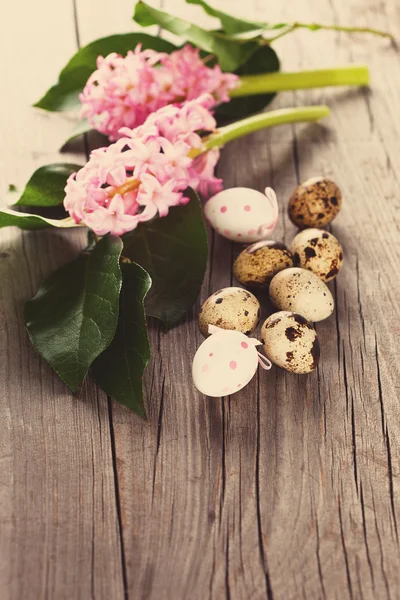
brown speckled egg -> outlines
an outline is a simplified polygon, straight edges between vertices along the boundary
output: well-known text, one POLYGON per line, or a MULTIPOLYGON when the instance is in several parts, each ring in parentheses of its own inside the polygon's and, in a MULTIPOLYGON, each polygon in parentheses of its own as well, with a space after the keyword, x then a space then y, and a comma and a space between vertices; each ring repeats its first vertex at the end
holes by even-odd
POLYGON ((318 364, 320 356, 320 347, 316 332, 312 325, 301 315, 287 311, 283 311, 272 314, 264 323, 261 330, 261 339, 264 345, 264 350, 266 355, 273 363, 294 373, 302 374, 311 372, 318 364))
POLYGON ((273 241, 261 241, 250 246, 241 252, 235 261, 233 268, 233 272, 236 279, 243 285, 247 287, 263 287, 280 271, 286 268, 293 266, 293 260, 290 252, 284 244, 273 241))
POLYGON ((230 287, 219 290, 207 299, 201 308, 199 316, 199 327, 202 334, 206 337, 209 335, 208 326, 213 325, 225 329, 239 331, 249 336, 256 329, 260 316, 260 305, 256 297, 246 290, 236 287, 230 287))
POLYGON ((317 276, 313 273, 307 270, 295 267, 281 271, 272 279, 269 290, 269 294, 272 302, 276 306, 281 310, 292 311, 301 315, 311 322, 317 322, 325 319, 330 316, 334 309, 334 301, 330 291, 324 282, 317 276))
POLYGON ((293 373, 309 373, 318 366, 320 351, 317 333, 312 325, 303 317, 292 312, 286 311, 281 311, 270 316, 264 323, 261 329, 261 340, 264 345, 264 351, 268 358, 279 367, 282 367, 293 373))
POLYGON ((342 196, 340 190, 336 184, 328 178, 322 177, 315 177, 304 182, 296 188, 289 201, 289 216, 292 222, 301 229, 312 227, 324 227, 332 221, 337 215, 340 210, 342 200, 342 196))
POLYGON ((343 260, 343 250, 341 245, 335 236, 323 230, 315 229, 307 229, 300 232, 293 240, 291 248, 295 265, 311 271, 324 281, 327 282, 335 278, 342 266, 343 260))

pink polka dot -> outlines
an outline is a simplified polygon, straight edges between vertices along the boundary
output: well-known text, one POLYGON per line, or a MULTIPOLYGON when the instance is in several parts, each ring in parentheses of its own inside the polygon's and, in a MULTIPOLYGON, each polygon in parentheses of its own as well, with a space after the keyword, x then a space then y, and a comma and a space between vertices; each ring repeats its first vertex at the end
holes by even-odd
POLYGON ((244 208, 245 211, 247 212, 251 211, 251 206, 249 205, 245 205, 244 208))
POLYGON ((233 370, 234 370, 237 368, 237 364, 236 361, 231 361, 229 364, 230 368, 233 370))
POLYGON ((241 237, 243 235, 241 233, 237 233, 237 237, 241 237))
POLYGON ((239 389, 241 386, 240 382, 237 386, 239 389))
POLYGON ((244 341, 242 342, 241 343, 241 347, 245 349, 249 348, 248 347, 248 344, 244 341))
POLYGON ((211 358, 213 355, 212 351, 209 355, 211 358))
POLYGON ((254 229, 250 229, 249 231, 248 229, 248 235, 254 235, 255 231, 254 229))
POLYGON ((227 386, 223 388, 222 393, 225 394, 229 393, 230 390, 229 387, 228 388, 227 386))
POLYGON ((209 365, 208 364, 204 364, 202 368, 202 372, 207 372, 209 368, 209 365))
POLYGON ((227 207, 226 206, 222 206, 220 209, 220 210, 221 213, 225 213, 227 211, 227 207))
POLYGON ((229 231, 231 230, 225 229, 224 230, 224 234, 226 235, 230 235, 231 232, 229 231))

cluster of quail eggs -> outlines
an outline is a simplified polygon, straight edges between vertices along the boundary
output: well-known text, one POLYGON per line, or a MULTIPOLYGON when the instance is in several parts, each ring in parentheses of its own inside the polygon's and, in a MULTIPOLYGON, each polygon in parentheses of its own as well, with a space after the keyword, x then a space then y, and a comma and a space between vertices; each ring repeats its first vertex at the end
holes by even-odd
POLYGON ((227 189, 210 199, 205 206, 205 216, 216 231, 229 239, 241 242, 254 242, 239 253, 234 263, 233 270, 234 277, 243 287, 230 287, 219 290, 210 296, 200 309, 199 326, 201 332, 207 339, 198 349, 193 364, 193 377, 196 387, 205 394, 212 396, 232 394, 246 385, 256 372, 258 363, 266 360, 254 347, 261 343, 249 336, 254 333, 260 321, 261 306, 253 291, 269 290, 270 301, 279 310, 267 318, 261 328, 261 340, 267 361, 294 373, 302 374, 311 372, 318 365, 320 354, 318 338, 313 324, 329 317, 334 309, 334 299, 326 284, 337 276, 343 264, 343 250, 337 238, 324 229, 337 215, 341 208, 342 196, 339 187, 330 179, 317 177, 300 184, 289 199, 289 218, 300 230, 289 247, 279 242, 264 239, 273 231, 278 219, 276 195, 270 187, 266 189, 265 194, 244 188, 227 189), (239 336, 223 335, 228 332, 238 332, 239 336))

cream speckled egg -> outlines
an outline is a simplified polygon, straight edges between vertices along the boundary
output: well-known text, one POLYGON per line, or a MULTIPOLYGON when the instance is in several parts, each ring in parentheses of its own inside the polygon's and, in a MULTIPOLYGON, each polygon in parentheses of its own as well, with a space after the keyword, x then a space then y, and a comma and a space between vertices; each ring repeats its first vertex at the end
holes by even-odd
POLYGON ((325 319, 331 315, 334 309, 334 301, 331 292, 322 280, 313 273, 307 270, 294 267, 282 271, 273 278, 270 285, 269 294, 272 302, 281 310, 292 311, 301 315, 311 322, 317 322, 325 319))
POLYGON ((307 269, 311 271, 324 281, 327 282, 335 278, 342 266, 343 260, 343 250, 341 245, 335 236, 323 230, 317 229, 307 229, 300 232, 292 241, 291 250, 295 265, 307 269))
POLYGON ((247 287, 265 287, 269 282, 279 271, 293 266, 293 260, 290 252, 284 244, 266 239, 265 241, 257 242, 241 252, 234 262, 233 271, 235 278, 243 285, 247 287))
POLYGON ((320 347, 316 332, 312 325, 301 315, 287 311, 283 311, 272 314, 264 323, 261 330, 261 338, 264 345, 264 350, 266 355, 273 363, 294 373, 302 374, 311 372, 318 364, 320 356, 320 347))
POLYGON ((258 340, 252 339, 237 331, 219 331, 211 335, 199 346, 193 361, 192 372, 194 384, 199 391, 208 396, 217 397, 233 394, 243 388, 252 378, 257 370, 258 362, 258 357, 256 346, 260 344, 258 340))
POLYGON ((236 287, 228 287, 220 290, 216 292, 205 301, 200 310, 199 317, 199 327, 201 332, 204 336, 208 336, 208 329, 209 325, 214 325, 223 329, 239 331, 249 336, 256 329, 260 316, 260 305, 256 297, 246 290, 236 287))
POLYGON ((250 243, 265 239, 274 229, 278 220, 278 207, 275 192, 270 188, 266 188, 265 194, 249 188, 238 187, 223 190, 208 200, 204 207, 204 213, 206 218, 217 232, 230 240, 242 243, 250 243))
POLYGON ((337 185, 331 180, 322 176, 320 177, 315 177, 304 182, 297 187, 290 198, 288 211, 291 221, 301 229, 312 227, 324 227, 332 221, 337 215, 341 208, 342 198, 341 192, 337 185))

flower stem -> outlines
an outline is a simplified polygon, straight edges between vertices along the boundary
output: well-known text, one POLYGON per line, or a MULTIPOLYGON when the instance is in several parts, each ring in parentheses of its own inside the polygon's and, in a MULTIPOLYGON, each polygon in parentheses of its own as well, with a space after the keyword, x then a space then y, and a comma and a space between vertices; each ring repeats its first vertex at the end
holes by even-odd
POLYGON ((193 158, 213 148, 222 146, 228 142, 256 131, 278 125, 299 122, 315 121, 320 119, 329 115, 330 111, 327 106, 321 105, 320 106, 300 107, 284 109, 280 109, 259 114, 246 118, 229 125, 220 128, 215 132, 203 139, 203 146, 198 149, 193 149, 189 155, 193 158))
POLYGON ((342 68, 324 69, 287 73, 283 72, 277 72, 265 74, 241 76, 239 86, 230 92, 231 97, 256 95, 285 90, 291 90, 332 86, 350 85, 361 86, 368 85, 369 81, 369 71, 367 66, 350 65, 342 68))
POLYGON ((121 185, 116 187, 110 188, 107 194, 109 198, 113 198, 117 193, 122 195, 128 192, 133 191, 140 186, 140 181, 134 177, 130 177, 121 185))
POLYGON ((393 40, 393 35, 388 32, 372 28, 364 27, 358 27, 335 25, 326 25, 315 23, 304 23, 296 22, 290 24, 288 23, 285 29, 272 38, 265 41, 269 44, 299 28, 303 28, 311 30, 311 31, 326 30, 350 33, 368 33, 382 37, 388 38, 393 40))

